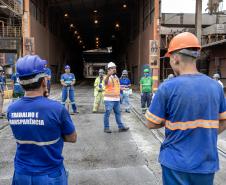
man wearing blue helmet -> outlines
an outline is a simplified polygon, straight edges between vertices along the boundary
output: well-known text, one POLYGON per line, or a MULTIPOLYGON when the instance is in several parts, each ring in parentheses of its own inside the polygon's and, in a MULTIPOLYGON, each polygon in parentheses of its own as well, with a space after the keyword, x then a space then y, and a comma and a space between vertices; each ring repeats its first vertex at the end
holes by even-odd
POLYGON ((3 72, 3 68, 4 67, 0 66, 0 118, 3 118, 4 116, 3 110, 4 98, 4 91, 6 82, 5 78, 3 74, 4 70, 3 72))
POLYGON ((74 86, 76 81, 75 77, 73 73, 70 73, 70 67, 71 66, 67 65, 65 67, 65 73, 61 75, 61 83, 63 87, 62 90, 62 104, 65 105, 65 103, 68 97, 68 93, 69 95, 69 97, 71 104, 73 112, 74 113, 78 113, 77 108, 75 101, 74 92, 74 86), (68 92, 69 90, 69 94, 68 92))
POLYGON ((37 56, 33 55, 28 55, 19 59, 16 64, 16 69, 19 77, 20 83, 25 91, 25 96, 10 105, 7 112, 7 117, 17 144, 17 148, 14 163, 15 168, 12 185, 38 185, 42 184, 61 185, 68 185, 66 172, 64 166, 62 153, 64 142, 76 142, 76 137, 77 137, 74 125, 67 110, 59 103, 43 96, 47 90, 47 76, 45 72, 45 62, 37 56))

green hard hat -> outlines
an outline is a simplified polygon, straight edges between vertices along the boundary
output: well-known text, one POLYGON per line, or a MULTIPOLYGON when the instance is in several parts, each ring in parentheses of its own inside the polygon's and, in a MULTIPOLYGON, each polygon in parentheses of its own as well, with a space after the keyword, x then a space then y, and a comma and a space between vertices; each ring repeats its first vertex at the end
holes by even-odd
POLYGON ((151 71, 148 69, 144 69, 144 73, 149 73, 151 71))

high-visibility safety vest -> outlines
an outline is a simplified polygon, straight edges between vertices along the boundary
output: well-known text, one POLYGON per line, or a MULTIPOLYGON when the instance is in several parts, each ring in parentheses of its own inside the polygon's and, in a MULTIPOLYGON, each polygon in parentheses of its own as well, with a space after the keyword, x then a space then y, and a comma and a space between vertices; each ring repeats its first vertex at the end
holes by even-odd
POLYGON ((104 98, 106 100, 119 101, 120 99, 120 83, 119 78, 115 75, 113 75, 109 77, 109 80, 105 87, 105 91, 104 98))
POLYGON ((104 76, 102 80, 101 81, 100 77, 97 77, 94 83, 94 96, 97 96, 98 94, 98 92, 99 94, 101 89, 103 91, 100 93, 104 94, 105 88, 105 83, 104 82, 105 78, 104 76))

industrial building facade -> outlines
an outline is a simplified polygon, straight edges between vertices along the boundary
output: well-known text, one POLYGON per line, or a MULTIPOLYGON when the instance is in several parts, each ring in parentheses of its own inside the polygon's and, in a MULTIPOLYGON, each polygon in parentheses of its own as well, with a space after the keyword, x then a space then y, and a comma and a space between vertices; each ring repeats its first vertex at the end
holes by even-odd
MULTIPOLYGON (((2 66, 13 66, 17 57, 29 53, 37 54, 48 61, 53 74, 53 82, 57 82, 65 64, 71 64, 73 69, 78 77, 82 77, 83 65, 82 51, 88 50, 96 48, 95 43, 91 44, 97 35, 102 43, 97 47, 102 48, 112 46, 114 55, 113 59, 118 65, 120 71, 125 68, 129 70, 131 78, 134 84, 139 84, 139 80, 145 67, 149 66, 150 60, 150 40, 160 40, 159 45, 159 56, 164 56, 169 42, 174 35, 184 31, 189 31, 195 33, 195 14, 175 14, 161 13, 161 1, 151 0, 131 0, 127 2, 128 7, 122 7, 122 3, 116 0, 108 1, 100 0, 102 1, 76 2, 70 3, 63 0, 50 1, 38 0, 1 0, 0 15, 1 13, 0 24, 1 43, 0 46, 0 61, 2 66), (110 29, 110 22, 113 26, 110 29)), ((222 79, 226 78, 225 54, 226 18, 225 14, 219 15, 202 14, 202 56, 198 62, 198 66, 201 72, 211 76, 214 72, 219 72, 222 79)), ((162 80, 168 76, 172 71, 166 59, 161 58, 160 63, 159 78, 162 80)))

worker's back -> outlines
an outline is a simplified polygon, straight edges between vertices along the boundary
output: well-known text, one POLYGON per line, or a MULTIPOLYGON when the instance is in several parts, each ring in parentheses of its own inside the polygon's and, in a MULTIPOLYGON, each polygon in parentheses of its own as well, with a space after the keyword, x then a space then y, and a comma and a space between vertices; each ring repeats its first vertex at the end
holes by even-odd
POLYGON ((162 145, 159 159, 161 164, 171 169, 172 169, 184 172, 195 173, 212 173, 218 170, 219 166, 217 150, 217 138, 219 122, 220 117, 226 117, 222 114, 225 110, 225 104, 223 91, 218 83, 205 75, 201 74, 196 74, 194 75, 182 75, 164 82, 160 87, 155 96, 149 114, 150 118, 155 120, 161 122, 161 119, 165 119, 165 125, 166 129, 165 134, 165 140, 162 145))
POLYGON ((63 106, 59 103, 41 96, 32 98, 25 97, 17 101, 11 105, 8 109, 8 117, 10 125, 17 142, 17 148, 15 160, 15 170, 19 173, 31 175, 31 173, 38 174, 48 174, 55 170, 63 167, 63 156, 62 158, 63 140, 62 135, 67 135, 74 131, 74 126, 69 114, 63 106))

